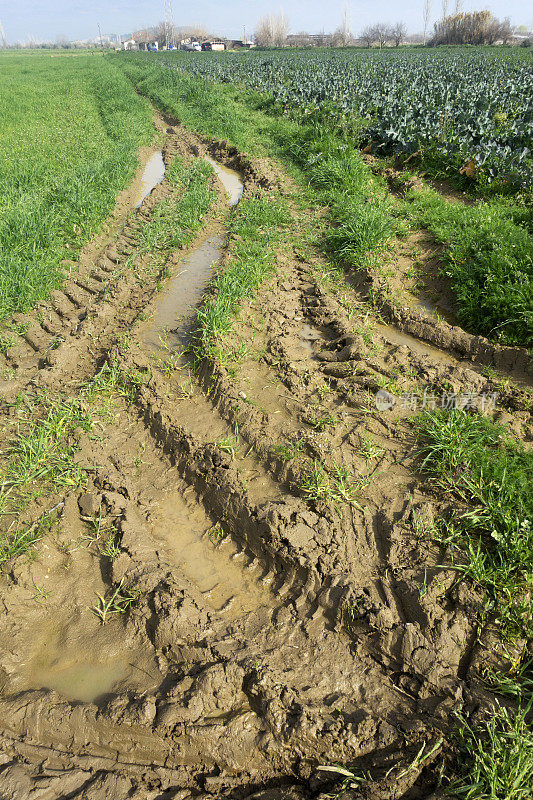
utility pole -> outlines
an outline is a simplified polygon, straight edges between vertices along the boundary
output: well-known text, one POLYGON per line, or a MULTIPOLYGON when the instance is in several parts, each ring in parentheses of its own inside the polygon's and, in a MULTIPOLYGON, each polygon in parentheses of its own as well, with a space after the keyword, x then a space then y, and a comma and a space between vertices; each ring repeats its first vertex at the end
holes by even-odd
POLYGON ((244 24, 243 29, 243 44, 245 45, 247 44, 246 35, 246 27, 244 24))
MULTIPOLYGON (((423 42, 424 46, 426 45, 427 35, 428 28, 431 15, 432 0, 424 0, 423 11, 423 26, 424 24, 423 42)), ((456 3, 461 1, 460 0, 456 0, 456 3)))
POLYGON ((165 36, 165 45, 168 50, 169 45, 174 46, 175 44, 175 29, 172 6, 171 0, 165 0, 164 5, 164 14, 165 36))
POLYGON ((103 42, 101 30, 100 25, 101 24, 97 23, 98 30, 100 42, 100 46, 103 54, 104 47, 103 49, 103 42))
POLYGON ((342 46, 345 47, 347 46, 351 37, 351 16, 349 7, 346 1, 343 7, 342 32, 342 46))
POLYGON ((2 41, 2 47, 7 49, 7 40, 5 34, 5 33, 1 20, 0 21, 0 37, 2 41))

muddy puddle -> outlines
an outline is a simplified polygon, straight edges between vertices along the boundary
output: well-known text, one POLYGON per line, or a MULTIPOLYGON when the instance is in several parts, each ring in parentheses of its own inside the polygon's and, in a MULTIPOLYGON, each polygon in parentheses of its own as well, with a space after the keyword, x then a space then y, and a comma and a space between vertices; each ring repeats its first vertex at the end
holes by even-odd
POLYGON ((408 292, 408 298, 411 305, 420 309, 426 313, 429 316, 435 319, 442 318, 449 324, 452 326, 458 326, 460 325, 456 317, 450 309, 444 307, 437 302, 435 302, 426 297, 420 297, 408 292))
POLYGON ((152 191, 164 178, 165 168, 161 151, 156 151, 150 158, 146 164, 141 180, 138 194, 135 203, 135 208, 139 208, 147 197, 152 191))
POLYGON ((178 567, 185 576, 198 587, 207 605, 215 611, 224 613, 230 618, 235 618, 264 606, 272 606, 273 598, 263 577, 264 569, 257 563, 249 560, 224 533, 221 528, 210 526, 208 519, 199 506, 188 507, 180 492, 175 492, 167 497, 152 515, 151 520, 153 538, 162 545, 161 557, 170 565, 178 567))
POLYGON ((41 622, 41 632, 33 643, 25 667, 8 686, 8 693, 31 689, 43 689, 54 690, 70 701, 93 702, 111 692, 126 690, 139 691, 156 688, 162 678, 149 654, 137 649, 131 650, 121 644, 124 636, 122 624, 117 620, 109 620, 102 626, 91 614, 87 607, 84 611, 86 615, 84 623, 79 619, 70 624, 65 621, 56 628, 52 618, 41 622))
POLYGON ((153 318, 143 331, 143 344, 152 350, 172 350, 185 348, 188 344, 191 327, 194 321, 193 309, 200 300, 203 292, 211 278, 213 265, 217 263, 220 257, 222 239, 218 234, 205 240, 202 245, 180 262, 178 273, 170 281, 157 303, 153 318))
POLYGON ((318 344, 323 339, 313 326, 306 323, 304 323, 298 332, 299 342, 299 346, 308 356, 313 357, 315 354, 318 344))
POLYGON ((231 206, 237 205, 242 196, 244 188, 241 177, 239 173, 221 164, 208 156, 205 156, 206 160, 213 168, 218 178, 224 187, 228 198, 228 204, 231 206))
POLYGON ((447 352, 446 352, 423 342, 412 335, 399 331, 394 328, 381 324, 375 323, 373 327, 385 340, 394 345, 403 346, 407 346, 412 353, 421 356, 428 356, 440 362, 450 365, 456 365, 460 362, 447 352))
POLYGON ((127 666, 124 662, 118 661, 110 664, 103 664, 96 662, 73 663, 46 669, 35 670, 31 681, 35 688, 44 688, 56 691, 69 700, 84 702, 92 702, 115 689, 121 680, 125 678, 128 670, 127 666))

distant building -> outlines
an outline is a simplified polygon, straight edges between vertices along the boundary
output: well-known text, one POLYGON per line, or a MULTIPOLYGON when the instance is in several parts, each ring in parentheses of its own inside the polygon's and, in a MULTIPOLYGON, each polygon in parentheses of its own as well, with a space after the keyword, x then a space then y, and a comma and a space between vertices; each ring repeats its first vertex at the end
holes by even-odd
POLYGON ((136 41, 137 47, 136 49, 143 51, 157 51, 159 48, 159 44, 153 30, 149 29, 143 29, 145 30, 136 31, 132 37, 136 41))
POLYGON ((201 49, 205 51, 221 51, 225 50, 225 43, 221 41, 207 41, 202 43, 201 49))

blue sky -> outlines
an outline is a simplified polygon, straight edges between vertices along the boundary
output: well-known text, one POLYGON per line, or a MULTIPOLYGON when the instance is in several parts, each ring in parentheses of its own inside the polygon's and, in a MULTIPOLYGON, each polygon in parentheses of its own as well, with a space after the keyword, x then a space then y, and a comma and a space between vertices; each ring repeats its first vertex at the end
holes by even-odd
MULTIPOLYGON (((0 0, 0 16, 9 42, 24 41, 30 36, 36 39, 53 39, 61 35, 71 39, 97 36, 97 23, 101 23, 102 33, 126 33, 136 28, 157 23, 163 16, 163 0, 39 0, 0 0)), ((256 22, 263 14, 283 9, 288 20, 291 32, 303 30, 314 32, 334 30, 340 24, 344 0, 284 0, 281 4, 258 0, 197 0, 193 3, 185 3, 173 0, 174 19, 177 25, 201 24, 215 34, 241 38, 243 24, 249 33, 253 32, 256 22)), ((388 0, 377 0, 363 3, 359 1, 350 2, 352 30, 357 33, 368 24, 379 21, 392 22, 403 20, 412 34, 422 29, 422 0, 407 0, 402 4, 388 0)), ((510 16, 512 23, 530 25, 533 21, 533 9, 521 0, 463 0, 463 10, 487 8, 498 17, 510 16)), ((432 20, 441 15, 442 0, 433 0, 432 20)), ((452 8, 455 0, 450 0, 449 4, 452 8)))

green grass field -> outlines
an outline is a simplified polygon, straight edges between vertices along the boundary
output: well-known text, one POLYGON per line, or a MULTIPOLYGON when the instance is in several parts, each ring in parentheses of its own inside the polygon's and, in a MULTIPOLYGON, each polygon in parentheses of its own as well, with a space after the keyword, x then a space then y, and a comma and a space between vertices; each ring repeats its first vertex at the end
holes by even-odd
POLYGON ((75 57, 52 57, 48 54, 20 54, 15 52, 0 55, 0 230, 0 319, 30 307, 61 282, 61 260, 72 257, 96 230, 113 207, 117 194, 131 178, 136 167, 136 150, 154 135, 149 104, 137 95, 120 69, 99 55, 82 55, 75 57))

